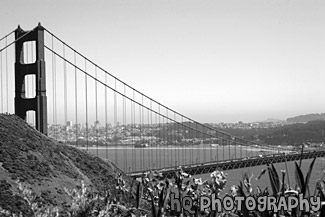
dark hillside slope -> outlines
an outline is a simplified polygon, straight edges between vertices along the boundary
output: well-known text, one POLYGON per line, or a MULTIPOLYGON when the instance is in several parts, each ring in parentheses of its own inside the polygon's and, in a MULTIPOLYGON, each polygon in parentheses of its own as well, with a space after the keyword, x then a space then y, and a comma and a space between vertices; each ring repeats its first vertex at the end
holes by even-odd
MULTIPOLYGON (((71 189, 80 186, 81 180, 92 187, 96 191, 114 190, 115 176, 117 172, 122 172, 111 163, 94 156, 90 155, 83 151, 63 144, 60 144, 35 130, 17 116, 11 115, 0 114, 0 207, 9 210, 24 210, 26 206, 25 202, 15 194, 17 191, 17 180, 31 187, 32 191, 42 198, 42 204, 62 205, 69 202, 69 198, 63 189, 66 188, 71 189)), ((128 182, 129 178, 125 177, 128 182)))
POLYGON ((315 121, 311 121, 305 124, 293 124, 271 129, 269 132, 262 133, 259 135, 259 139, 264 141, 268 144, 275 145, 301 145, 302 143, 309 142, 321 143, 325 141, 325 121, 317 120, 315 121))

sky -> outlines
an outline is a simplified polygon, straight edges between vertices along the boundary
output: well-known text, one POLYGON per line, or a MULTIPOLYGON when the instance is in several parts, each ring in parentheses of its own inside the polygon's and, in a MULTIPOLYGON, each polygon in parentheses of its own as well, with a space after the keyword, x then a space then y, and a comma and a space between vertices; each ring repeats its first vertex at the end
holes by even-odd
POLYGON ((311 113, 325 113, 325 1, 321 0, 157 0, 129 0, 65 1, 61 0, 51 1, 47 0, 35 1, 2 0, 0 4, 0 36, 7 34, 19 25, 26 30, 34 28, 39 22, 74 48, 120 79, 161 103, 199 122, 243 122, 261 121, 270 118, 285 119, 293 116, 311 113))

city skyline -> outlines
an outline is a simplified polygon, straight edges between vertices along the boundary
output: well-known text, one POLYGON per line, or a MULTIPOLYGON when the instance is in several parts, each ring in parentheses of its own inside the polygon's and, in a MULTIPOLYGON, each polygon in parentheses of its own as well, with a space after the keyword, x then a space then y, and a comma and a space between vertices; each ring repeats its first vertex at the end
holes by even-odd
POLYGON ((58 35, 73 47, 105 69, 122 80, 163 104, 197 121, 207 123, 236 122, 241 121, 248 122, 261 121, 271 118, 284 119, 299 115, 324 112, 325 104, 323 86, 325 65, 324 61, 325 55, 324 31, 325 18, 324 14, 325 4, 321 1, 221 1, 181 1, 100 1, 95 3, 83 1, 76 3, 60 1, 50 2, 30 1, 28 5, 22 5, 17 1, 6 1, 0 9, 1 27, 0 35, 4 35, 15 28, 20 24, 22 28, 27 30, 35 27, 39 21, 47 28, 58 35))

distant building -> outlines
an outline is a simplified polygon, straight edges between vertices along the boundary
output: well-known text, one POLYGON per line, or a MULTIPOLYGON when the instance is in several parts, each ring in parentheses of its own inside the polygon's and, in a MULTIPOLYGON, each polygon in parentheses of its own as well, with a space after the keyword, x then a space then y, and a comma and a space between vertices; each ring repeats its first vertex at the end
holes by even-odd
POLYGON ((94 123, 94 128, 99 128, 100 127, 100 123, 97 119, 94 123))
POLYGON ((73 125, 72 121, 67 121, 66 124, 67 127, 72 127, 73 125))

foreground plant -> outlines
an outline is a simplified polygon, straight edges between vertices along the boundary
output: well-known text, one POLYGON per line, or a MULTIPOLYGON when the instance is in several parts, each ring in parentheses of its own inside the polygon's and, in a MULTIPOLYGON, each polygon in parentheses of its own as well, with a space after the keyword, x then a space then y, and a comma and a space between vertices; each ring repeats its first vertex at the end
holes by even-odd
MULTIPOLYGON (((181 167, 177 169, 173 178, 169 179, 165 177, 158 171, 152 171, 144 173, 140 183, 134 180, 129 185, 123 178, 122 174, 117 173, 115 179, 115 187, 113 191, 108 191, 94 194, 82 180, 80 187, 71 190, 64 189, 71 199, 71 204, 64 209, 57 207, 47 207, 36 200, 35 194, 28 188, 21 183, 17 182, 19 193, 26 203, 30 208, 35 216, 43 217, 64 215, 73 216, 94 216, 98 217, 119 216, 151 216, 155 217, 170 216, 199 216, 222 217, 230 216, 235 217, 278 217, 293 216, 297 217, 308 216, 325 216, 325 183, 323 179, 317 181, 315 192, 312 196, 309 189, 309 182, 316 158, 310 165, 305 177, 302 172, 300 166, 296 163, 296 167, 295 172, 297 185, 293 188, 286 180, 287 171, 283 170, 279 173, 272 164, 268 165, 255 180, 258 180, 268 172, 270 183, 270 188, 261 189, 257 186, 254 190, 252 181, 253 175, 245 173, 241 182, 237 185, 231 186, 228 193, 221 199, 219 194, 226 189, 227 175, 221 171, 217 170, 210 174, 210 179, 204 181, 200 178, 196 178, 183 171, 181 167), (258 208, 250 209, 246 208, 245 200, 251 198, 256 201, 262 197, 268 198, 272 197, 277 201, 291 197, 296 198, 300 197, 304 198, 313 197, 320 197, 322 206, 317 210, 301 211, 297 208, 290 210, 282 208, 275 210, 266 209, 262 211, 258 208), (200 199, 204 197, 222 201, 227 197, 234 201, 232 208, 220 210, 213 209, 210 205, 202 210, 200 199), (133 203, 126 203, 124 198, 133 198, 133 203), (181 202, 185 200, 191 204, 187 207, 181 202), (243 197, 244 201, 239 201, 235 199, 239 197, 243 197), (241 209, 237 209, 240 205, 241 209)), ((22 214, 14 214, 0 207, 0 216, 22 216, 22 214)))

